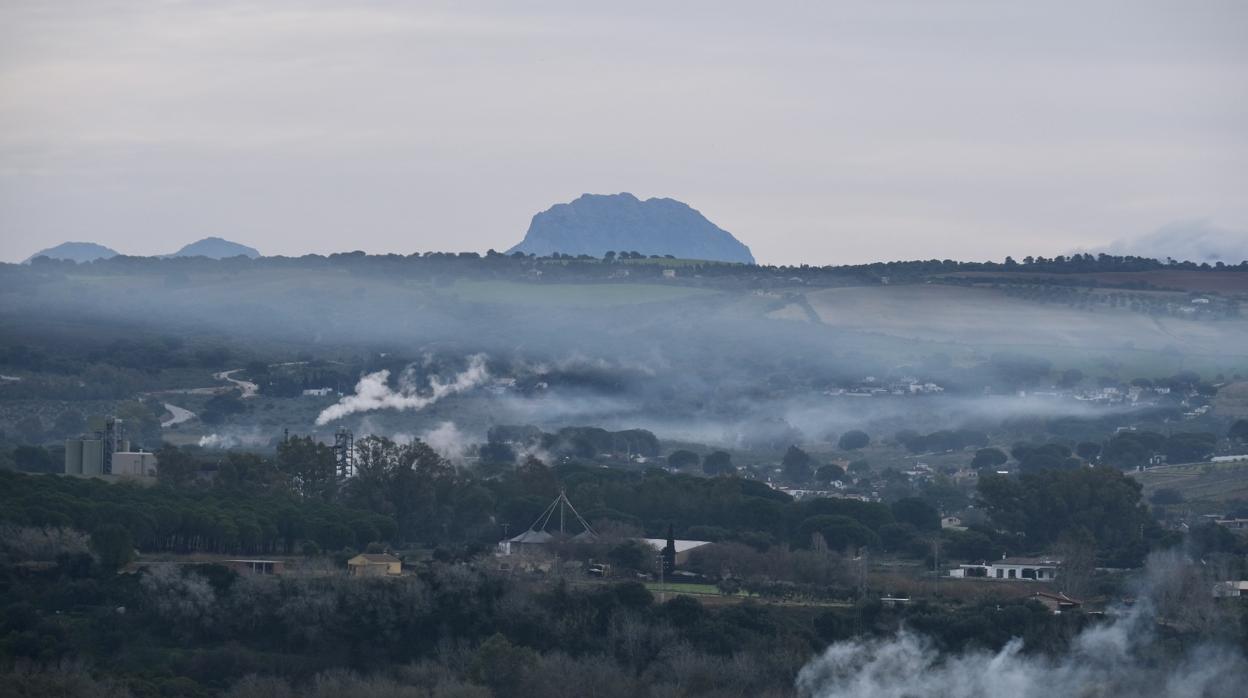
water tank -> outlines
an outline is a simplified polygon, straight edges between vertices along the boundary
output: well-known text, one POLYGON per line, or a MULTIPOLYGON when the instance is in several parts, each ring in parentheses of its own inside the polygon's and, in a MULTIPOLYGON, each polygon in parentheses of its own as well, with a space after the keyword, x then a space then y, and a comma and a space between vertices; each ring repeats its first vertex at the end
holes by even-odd
POLYGON ((101 440, 82 440, 82 473, 86 475, 99 475, 103 473, 104 453, 104 442, 101 440))
POLYGON ((82 474, 83 470, 83 441, 80 439, 67 439, 65 443, 65 474, 82 474))

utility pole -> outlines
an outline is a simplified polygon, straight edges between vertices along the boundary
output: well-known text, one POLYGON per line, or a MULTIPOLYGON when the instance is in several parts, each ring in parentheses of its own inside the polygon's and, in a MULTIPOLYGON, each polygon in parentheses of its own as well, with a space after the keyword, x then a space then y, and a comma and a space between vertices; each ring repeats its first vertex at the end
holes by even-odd
POLYGON ((860 599, 865 600, 868 588, 867 581, 868 559, 869 548, 864 546, 861 550, 860 555, 860 574, 859 589, 860 599))
POLYGON ((661 551, 657 557, 660 574, 660 603, 665 602, 666 600, 665 564, 665 556, 661 551))

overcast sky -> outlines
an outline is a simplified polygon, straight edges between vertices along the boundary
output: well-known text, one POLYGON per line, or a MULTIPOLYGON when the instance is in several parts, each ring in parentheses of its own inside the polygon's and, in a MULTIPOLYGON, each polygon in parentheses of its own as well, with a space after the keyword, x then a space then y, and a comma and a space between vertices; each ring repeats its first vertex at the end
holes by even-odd
POLYGON ((1248 230, 1248 2, 957 1, 762 3, 427 2, 2 0, 0 4, 0 259, 15 261, 64 240, 95 241, 130 254, 162 254, 203 236, 220 235, 274 254, 504 249, 521 239, 533 213, 588 191, 682 199, 750 246, 761 263, 830 263, 919 258, 985 259, 1090 249, 1196 219, 1228 232, 1248 230))

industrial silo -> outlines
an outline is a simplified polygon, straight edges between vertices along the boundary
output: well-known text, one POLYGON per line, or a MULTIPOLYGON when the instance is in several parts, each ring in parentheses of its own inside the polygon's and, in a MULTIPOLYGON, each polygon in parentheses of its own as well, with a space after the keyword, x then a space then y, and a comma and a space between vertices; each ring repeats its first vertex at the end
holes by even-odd
POLYGON ((86 475, 99 475, 103 473, 104 455, 104 443, 101 439, 82 440, 82 473, 86 475))
POLYGON ((83 441, 80 439, 67 439, 65 443, 65 474, 82 474, 83 470, 83 441))

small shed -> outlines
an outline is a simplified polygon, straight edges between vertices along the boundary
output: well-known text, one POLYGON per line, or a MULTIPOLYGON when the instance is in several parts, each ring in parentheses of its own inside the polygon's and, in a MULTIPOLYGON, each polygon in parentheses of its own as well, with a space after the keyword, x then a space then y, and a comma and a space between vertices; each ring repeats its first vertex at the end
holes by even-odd
POLYGON ((350 576, 372 577, 400 575, 402 571, 402 561, 395 556, 385 553, 376 554, 372 553, 364 553, 351 558, 347 563, 350 576))
POLYGON ((1072 598, 1061 592, 1055 593, 1041 591, 1033 594, 1032 598, 1040 603, 1050 610, 1054 615, 1059 615, 1063 612, 1078 609, 1082 606, 1082 602, 1072 598))

